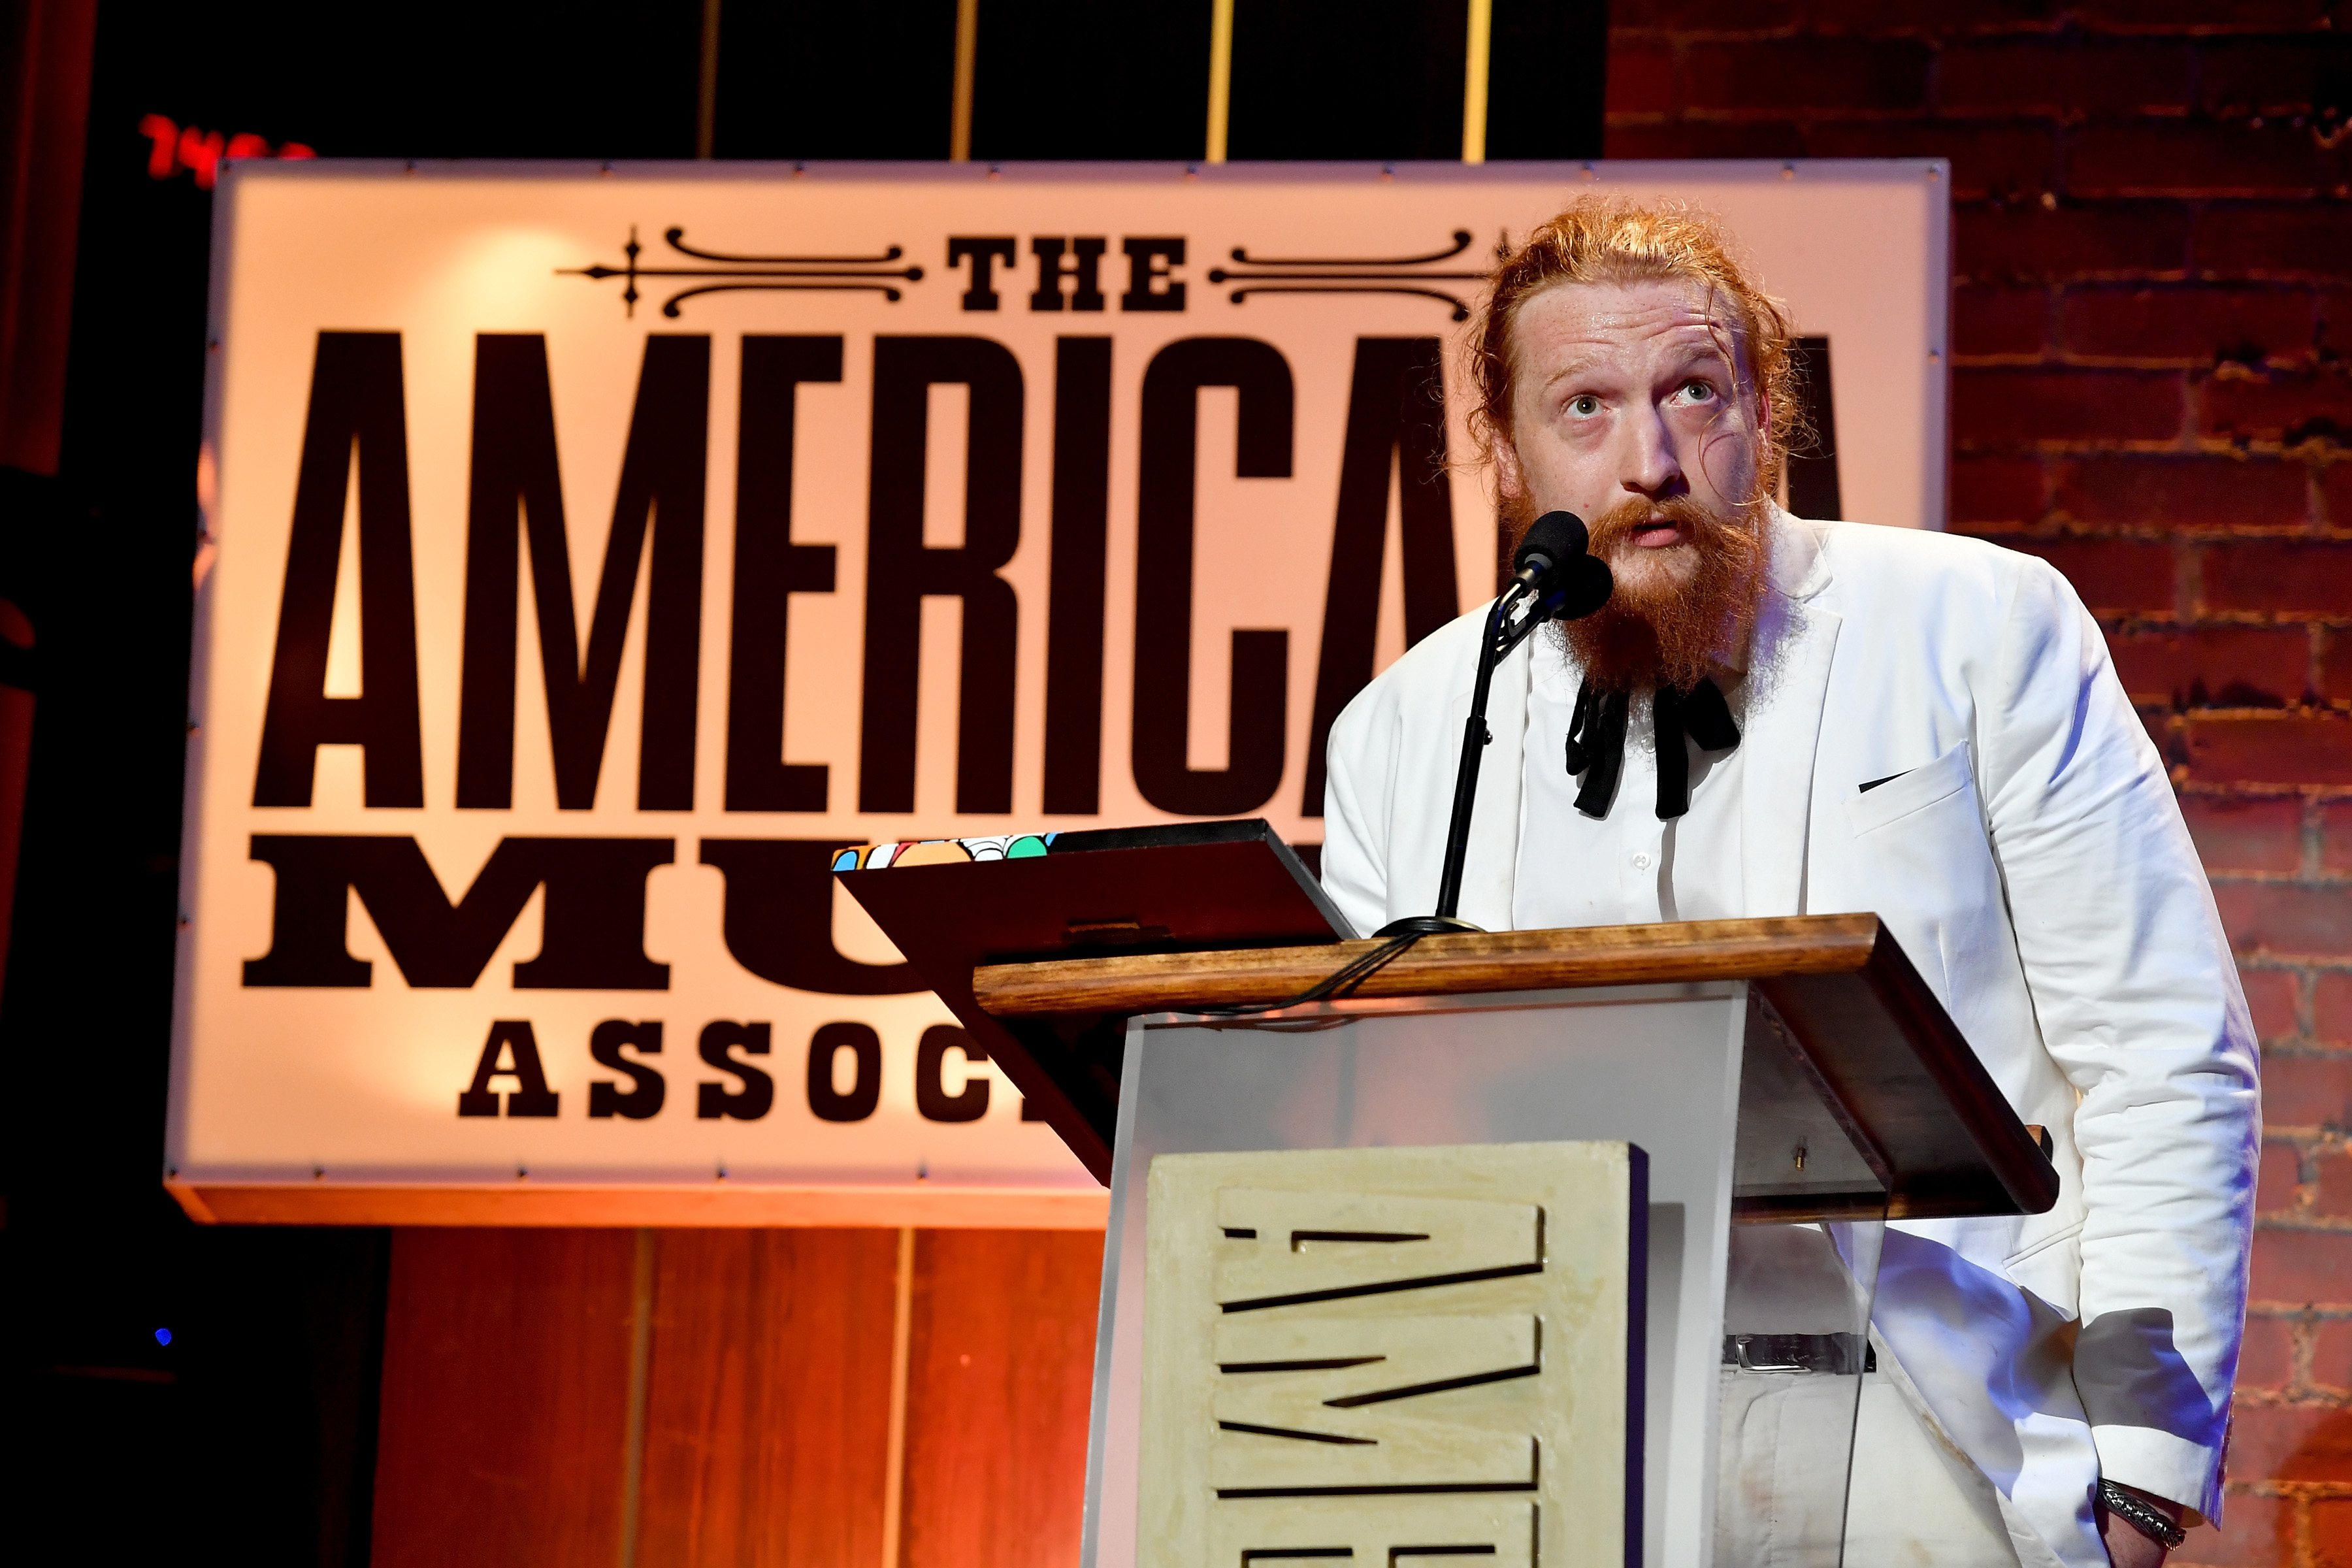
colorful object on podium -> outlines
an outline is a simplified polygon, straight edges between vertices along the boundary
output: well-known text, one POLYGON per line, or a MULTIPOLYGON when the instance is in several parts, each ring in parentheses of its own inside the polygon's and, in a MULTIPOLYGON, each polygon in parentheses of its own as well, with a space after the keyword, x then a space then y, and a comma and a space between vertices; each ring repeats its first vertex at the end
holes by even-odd
POLYGON ((1047 855, 1057 833, 892 842, 849 847, 837 852, 831 866, 835 872, 915 866, 1031 858, 1047 855))

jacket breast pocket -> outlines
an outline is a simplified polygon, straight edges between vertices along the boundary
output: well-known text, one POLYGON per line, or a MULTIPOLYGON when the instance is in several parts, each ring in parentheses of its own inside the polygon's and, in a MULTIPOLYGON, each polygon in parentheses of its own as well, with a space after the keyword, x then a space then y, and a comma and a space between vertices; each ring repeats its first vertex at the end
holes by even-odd
MULTIPOLYGON (((1965 741, 1927 763, 1841 802, 1853 835, 1840 895, 1845 908, 1875 910, 1964 1030, 1986 1031, 1996 1025, 1985 1008, 2009 993, 2015 964, 2014 944, 2006 929, 2005 900, 1974 787, 1969 745, 1965 741)), ((2004 1018, 1997 1024, 2000 1033, 2018 1027, 2019 1020, 2004 1018)))
POLYGON ((1943 802, 1967 789, 1973 778, 1969 744, 1963 740, 1935 760, 1853 795, 1842 803, 1850 827, 1857 837, 1943 802))

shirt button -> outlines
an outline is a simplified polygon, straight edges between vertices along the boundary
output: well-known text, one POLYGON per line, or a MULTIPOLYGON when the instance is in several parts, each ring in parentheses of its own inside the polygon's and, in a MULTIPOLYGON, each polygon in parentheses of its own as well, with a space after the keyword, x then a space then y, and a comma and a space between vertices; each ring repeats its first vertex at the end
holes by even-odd
POLYGON ((1633 865, 1636 869, 1644 870, 1650 868, 1652 861, 1651 856, 1645 852, 1635 854, 1633 858, 1633 865))

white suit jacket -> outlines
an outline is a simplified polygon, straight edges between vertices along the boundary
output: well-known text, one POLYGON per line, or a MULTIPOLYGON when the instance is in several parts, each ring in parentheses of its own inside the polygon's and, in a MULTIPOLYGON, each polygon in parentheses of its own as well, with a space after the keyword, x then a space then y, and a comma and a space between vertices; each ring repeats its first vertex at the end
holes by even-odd
MULTIPOLYGON (((2041 560, 1958 536, 1792 518, 1775 510, 1761 648, 1780 633, 1778 657, 1750 671, 1741 828, 1746 915, 1875 911, 1933 987, 2021 1118, 2052 1130, 2063 1194, 2050 1214, 1890 1226, 1873 1321, 1916 1402, 1995 1486, 2023 1562, 2105 1566, 2090 1499, 2102 1474, 2218 1517, 2229 1398, 2241 1337, 2259 1138, 2257 1050, 2236 972, 2208 887, 2160 761, 2112 670, 2104 637, 2063 577, 2041 560)), ((1324 884, 1360 931, 1433 909, 1483 608, 1426 637, 1356 697, 1329 734, 1324 884)), ((1496 672, 1460 914, 1489 931, 1511 926, 1530 649, 1524 644, 1496 672)))

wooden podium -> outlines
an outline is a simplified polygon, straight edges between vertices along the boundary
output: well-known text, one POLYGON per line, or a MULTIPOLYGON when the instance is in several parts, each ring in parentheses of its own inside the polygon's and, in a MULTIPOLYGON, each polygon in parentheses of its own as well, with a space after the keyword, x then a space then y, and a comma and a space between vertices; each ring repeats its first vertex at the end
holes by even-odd
MULTIPOLYGON (((1236 1561, 1428 1553, 1543 1563, 1737 1564, 1745 1527, 1717 1473, 1759 1399, 1802 1398, 1818 1415, 1775 1440, 1815 1444, 1835 1485, 1831 1529, 1842 1530, 1844 1478, 1884 1221, 2046 1211, 2059 1190, 2036 1130, 2020 1122, 1930 990, 1875 916, 1859 914, 1427 937, 1335 1000, 1239 1016, 1202 1009, 1282 1002, 1378 946, 1375 941, 983 964, 962 975, 928 975, 1016 1079, 1044 1085, 1055 1063, 1024 1053, 1022 1040, 1123 1037, 1115 1085, 1085 1085, 1114 1106, 1112 1188, 1090 1448, 1085 1562, 1096 1568, 1236 1561), (1288 1488, 1222 1484, 1172 1500, 1145 1436, 1146 1262, 1154 1226, 1145 1177, 1161 1156, 1282 1151, 1420 1151, 1418 1188, 1358 1174, 1412 1213, 1455 1214, 1425 1174, 1474 1144, 1633 1150, 1625 1407, 1579 1409, 1586 1436, 1518 1475, 1436 1455, 1423 1480, 1391 1468, 1288 1488), (1622 1518, 1565 1517, 1546 1488, 1590 1455, 1623 1453, 1622 1518)), ((1305 1449, 1369 1465, 1380 1440, 1345 1424, 1381 1402, 1491 1435, 1552 1371, 1537 1360, 1426 1384, 1305 1404, 1299 1428, 1220 1417, 1151 1441, 1223 1443, 1223 1475, 1305 1449)), ((1576 1264, 1537 1245, 1528 1263, 1305 1294, 1369 1313, 1444 1312, 1494 1278, 1576 1264)), ((1351 1248, 1396 1274, 1405 1241, 1433 1246, 1439 1220, 1291 1231, 1290 1254, 1341 1268, 1351 1248)), ((1366 1351, 1222 1368, 1263 1404, 1266 1373, 1307 1379, 1381 1359, 1366 1351)), ((1202 1234, 1213 1249, 1266 1240, 1229 1219, 1202 1234)), ((1252 1202, 1288 1185, 1253 1165, 1252 1202)))

